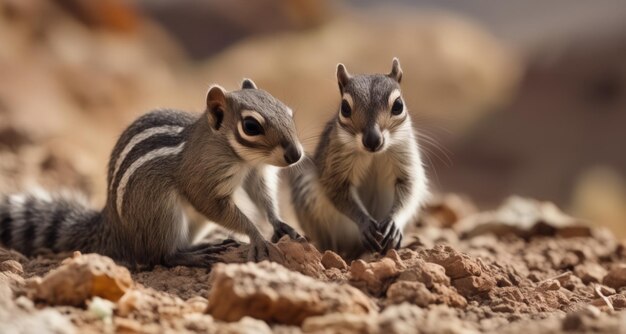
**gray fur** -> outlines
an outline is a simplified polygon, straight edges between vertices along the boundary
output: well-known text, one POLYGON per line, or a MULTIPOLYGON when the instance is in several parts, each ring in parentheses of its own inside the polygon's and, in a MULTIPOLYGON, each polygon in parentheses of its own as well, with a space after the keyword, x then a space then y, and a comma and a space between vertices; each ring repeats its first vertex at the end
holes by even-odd
POLYGON ((3 217, 0 229, 0 235, 11 235, 10 239, 3 239, 2 244, 13 248, 27 255, 33 255, 45 248, 54 251, 69 250, 82 250, 86 252, 94 251, 103 247, 104 241, 101 232, 107 229, 102 223, 100 213, 97 211, 88 209, 82 204, 82 200, 68 196, 39 196, 35 194, 20 194, 16 195, 5 196, 0 205, 0 213, 3 217), (81 238, 72 238, 76 233, 81 238), (58 212, 63 212, 63 217, 59 216, 58 212))
POLYGON ((186 218, 180 200, 186 200, 209 219, 231 230, 247 234, 252 242, 250 259, 257 260, 268 254, 268 244, 255 225, 235 206, 232 195, 247 177, 246 189, 255 203, 264 210, 275 230, 275 238, 287 234, 295 238, 299 237, 295 231, 280 221, 276 211, 275 195, 268 191, 267 181, 256 172, 275 160, 271 154, 279 148, 291 145, 301 147, 295 133, 295 127, 287 107, 266 92, 249 87, 243 90, 223 94, 219 103, 215 104, 214 96, 208 96, 207 109, 202 115, 170 110, 156 110, 140 117, 123 132, 112 152, 108 172, 108 195, 106 205, 100 213, 71 199, 60 197, 48 199, 31 195, 12 195, 0 204, 0 243, 29 254, 38 249, 47 248, 57 251, 71 251, 98 252, 129 263, 205 266, 215 260, 213 252, 228 245, 202 245, 191 247, 186 218), (260 159, 251 160, 235 151, 230 139, 236 138, 242 110, 253 110, 265 118, 265 134, 254 147, 245 147, 246 142, 236 141, 250 154, 260 159), (217 129, 213 128, 212 107, 218 106, 223 114, 222 124, 217 129))
POLYGON ((399 82, 402 73, 396 59, 389 75, 350 75, 342 64, 338 66, 337 75, 341 96, 348 94, 352 102, 352 115, 347 119, 339 114, 328 122, 322 134, 313 157, 302 164, 302 174, 291 174, 292 200, 300 223, 305 233, 322 249, 330 249, 350 258, 356 257, 367 251, 383 251, 400 245, 404 226, 418 210, 427 192, 427 183, 410 117, 406 109, 399 115, 390 115, 390 94, 400 89, 399 82), (374 153, 358 149, 362 145, 357 138, 368 131, 378 131, 382 134, 387 133, 381 151, 374 153))

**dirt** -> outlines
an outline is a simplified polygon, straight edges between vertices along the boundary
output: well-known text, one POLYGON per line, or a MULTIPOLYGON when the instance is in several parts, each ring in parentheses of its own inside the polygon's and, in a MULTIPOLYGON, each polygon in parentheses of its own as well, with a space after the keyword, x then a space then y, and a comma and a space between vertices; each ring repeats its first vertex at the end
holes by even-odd
POLYGON ((247 245, 234 246, 221 255, 224 262, 210 268, 164 267, 131 271, 98 254, 42 254, 29 259, 14 251, 0 250, 0 319, 6 329, 45 332, 99 332, 109 330, 152 333, 165 331, 198 332, 368 333, 435 332, 465 333, 480 332, 506 333, 532 329, 535 333, 574 331, 616 332, 626 313, 626 244, 619 242, 607 231, 591 228, 563 214, 550 204, 519 198, 508 199, 499 210, 491 212, 461 210, 456 195, 432 201, 418 222, 407 228, 404 246, 385 255, 368 255, 349 263, 331 251, 320 253, 313 245, 282 239, 271 253, 269 261, 246 263, 247 245))

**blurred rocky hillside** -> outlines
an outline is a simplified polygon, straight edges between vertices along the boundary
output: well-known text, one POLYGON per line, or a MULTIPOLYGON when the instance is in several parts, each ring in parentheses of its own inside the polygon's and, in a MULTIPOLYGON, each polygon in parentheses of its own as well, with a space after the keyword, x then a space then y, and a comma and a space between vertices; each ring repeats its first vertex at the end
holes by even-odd
POLYGON ((403 65, 407 100, 417 119, 438 116, 470 120, 506 100, 517 80, 518 66, 516 60, 491 37, 478 27, 461 19, 444 15, 424 15, 412 12, 351 12, 342 7, 329 11, 325 2, 302 2, 263 1, 283 10, 272 12, 253 10, 262 4, 207 2, 199 12, 233 13, 245 9, 240 20, 223 18, 224 22, 199 25, 192 39, 183 39, 165 23, 161 25, 145 13, 153 13, 161 22, 168 21, 158 9, 167 2, 131 4, 116 0, 94 2, 77 0, 44 1, 1 0, 0 42, 11 47, 0 49, 0 128, 2 189, 8 189, 39 184, 49 187, 76 187, 89 193, 99 203, 103 203, 106 160, 119 132, 136 116, 156 107, 170 107, 202 112, 205 92, 209 84, 217 82, 234 90, 245 75, 293 107, 303 137, 308 147, 312 147, 322 124, 336 109, 338 94, 334 73, 336 62, 344 62, 352 72, 388 72, 392 56, 399 56, 403 65), (200 53, 209 56, 199 59, 197 51, 182 47, 191 43, 216 45, 200 53), (260 33, 253 28, 268 20, 276 24, 260 33))

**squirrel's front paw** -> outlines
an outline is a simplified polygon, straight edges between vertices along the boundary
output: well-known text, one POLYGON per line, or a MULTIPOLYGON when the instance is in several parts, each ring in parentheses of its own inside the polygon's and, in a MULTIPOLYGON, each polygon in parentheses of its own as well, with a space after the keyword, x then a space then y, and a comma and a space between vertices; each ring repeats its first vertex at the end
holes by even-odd
POLYGON ((269 250, 270 244, 266 240, 258 238, 260 239, 250 241, 250 247, 248 257, 248 261, 257 262, 267 259, 269 259, 269 250))
POLYGON ((379 242, 383 239, 383 235, 379 231, 378 223, 373 220, 369 220, 371 221, 364 222, 359 225, 360 234, 363 246, 369 251, 376 252, 381 252, 383 248, 379 242))
POLYGON ((306 239, 296 232, 297 231, 284 222, 279 221, 274 224, 274 233, 271 239, 274 243, 278 242, 284 235, 288 235, 292 239, 298 241, 305 241, 306 239))
POLYGON ((384 236, 381 242, 381 246, 383 247, 383 251, 385 252, 391 249, 399 249, 403 238, 402 231, 396 225, 392 218, 388 217, 380 223, 379 227, 380 233, 384 236))

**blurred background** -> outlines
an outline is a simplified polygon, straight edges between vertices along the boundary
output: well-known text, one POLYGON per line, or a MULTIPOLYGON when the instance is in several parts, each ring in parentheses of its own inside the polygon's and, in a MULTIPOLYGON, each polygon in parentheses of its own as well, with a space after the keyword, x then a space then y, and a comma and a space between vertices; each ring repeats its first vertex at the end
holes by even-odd
POLYGON ((613 229, 623 238, 626 234, 626 2, 602 1, 533 0, 518 2, 491 0, 399 0, 383 2, 370 0, 228 0, 0 0, 0 191, 7 192, 39 185, 50 189, 69 188, 86 192, 97 206, 104 202, 106 162, 119 133, 137 116, 153 108, 168 107, 202 112, 207 87, 214 82, 235 90, 243 77, 248 77, 293 108, 303 143, 311 150, 324 123, 338 108, 339 96, 334 71, 337 62, 343 62, 351 73, 389 72, 393 55, 399 57, 404 71, 403 93, 422 138, 421 143, 432 185, 437 192, 454 192, 466 195, 482 208, 492 208, 512 193, 555 202, 569 212, 613 229))

